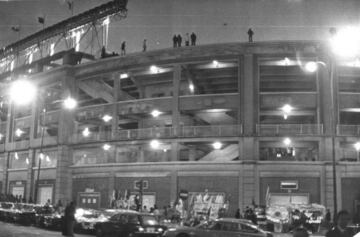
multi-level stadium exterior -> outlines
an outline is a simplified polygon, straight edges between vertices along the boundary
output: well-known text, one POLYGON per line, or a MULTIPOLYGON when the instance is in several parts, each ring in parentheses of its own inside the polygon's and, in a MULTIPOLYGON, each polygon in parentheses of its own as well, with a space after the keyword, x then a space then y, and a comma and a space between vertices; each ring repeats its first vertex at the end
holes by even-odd
POLYGON ((294 198, 301 198, 333 208, 333 149, 335 149, 337 198, 339 207, 355 213, 360 195, 360 166, 358 160, 358 151, 353 147, 359 138, 360 128, 359 123, 360 73, 357 61, 345 62, 333 58, 326 43, 311 41, 283 41, 278 42, 244 43, 227 43, 158 50, 96 60, 78 65, 64 65, 49 71, 28 75, 39 87, 37 102, 25 108, 12 104, 2 107, 1 140, 1 191, 29 197, 34 197, 39 162, 39 152, 46 154, 41 163, 38 197, 41 202, 50 198, 54 201, 75 199, 80 203, 88 198, 92 200, 88 204, 95 207, 107 207, 114 190, 136 192, 135 181, 146 181, 144 193, 152 197, 158 206, 165 206, 177 199, 179 191, 224 193, 228 199, 231 212, 252 204, 265 204, 267 190, 279 198, 290 195, 294 198), (62 108, 59 102, 70 94, 79 101, 78 107, 72 111, 62 108), (310 73, 305 70, 306 62, 318 62, 318 71, 310 73), (290 192, 281 188, 281 183, 287 181, 298 186, 290 192), (215 149, 212 144, 217 141, 222 144, 221 149, 215 149), (290 105, 293 109, 284 113, 284 105, 290 105), (155 138, 159 143, 149 146, 155 138), (332 119, 332 107, 336 116, 332 119), (110 119, 104 122, 106 114, 110 119))

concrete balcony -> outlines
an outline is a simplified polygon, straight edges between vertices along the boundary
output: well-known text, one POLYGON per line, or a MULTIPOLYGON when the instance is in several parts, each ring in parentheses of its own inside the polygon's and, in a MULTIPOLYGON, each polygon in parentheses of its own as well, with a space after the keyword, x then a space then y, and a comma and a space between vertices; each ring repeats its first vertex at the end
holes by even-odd
POLYGON ((257 124, 256 127, 256 131, 257 135, 266 136, 291 135, 322 135, 323 133, 323 125, 321 124, 257 124))
POLYGON ((342 136, 359 136, 360 134, 360 125, 343 125, 339 124, 341 125, 337 125, 337 135, 342 136))

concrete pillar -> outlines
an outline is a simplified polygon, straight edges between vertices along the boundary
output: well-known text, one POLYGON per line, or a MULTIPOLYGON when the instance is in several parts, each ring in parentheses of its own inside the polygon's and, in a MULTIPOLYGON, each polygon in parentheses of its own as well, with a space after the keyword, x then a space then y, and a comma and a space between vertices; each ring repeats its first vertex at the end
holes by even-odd
POLYGON ((59 145, 57 151, 58 155, 55 186, 55 199, 54 201, 56 202, 61 199, 62 203, 66 203, 72 199, 72 173, 70 168, 69 167, 72 163, 72 152, 69 146, 65 145, 59 145))
POLYGON ((175 133, 176 136, 178 134, 176 133, 179 128, 180 121, 180 117, 179 98, 179 92, 181 77, 181 65, 176 65, 174 66, 173 81, 173 88, 172 107, 172 125, 176 132, 175 133))
POLYGON ((171 142, 171 161, 178 161, 179 159, 179 146, 178 142, 171 142))
POLYGON ((115 172, 110 172, 108 180, 109 180, 108 185, 108 197, 111 197, 113 193, 113 189, 114 191, 116 187, 115 184, 115 180, 116 182, 115 172))
POLYGON ((258 110, 257 97, 255 93, 257 90, 257 78, 254 73, 256 65, 254 63, 254 56, 251 54, 244 54, 244 73, 242 93, 241 100, 241 112, 243 120, 243 135, 253 135, 255 130, 255 126, 258 120, 258 110))
POLYGON ((172 173, 171 171, 170 184, 170 202, 173 203, 174 203, 177 198, 178 192, 178 175, 177 171, 173 171, 172 173))
MULTIPOLYGON (((72 173, 70 167, 72 164, 72 151, 69 142, 70 141, 74 131, 74 112, 75 111, 63 108, 60 113, 58 136, 58 156, 56 172, 55 197, 55 202, 61 199, 63 203, 67 203, 67 201, 71 201, 72 197, 72 173)), ((71 75, 71 70, 69 70, 68 75, 63 78, 62 83, 63 90, 62 99, 65 99, 70 96, 76 99, 77 91, 75 85, 75 79, 71 75)))
POLYGON ((112 138, 114 139, 116 136, 118 129, 118 123, 119 119, 118 114, 118 107, 117 103, 119 99, 120 87, 121 86, 120 82, 120 78, 118 78, 114 77, 114 89, 113 94, 114 98, 112 112, 113 119, 112 120, 112 138))
POLYGON ((9 172, 8 171, 10 156, 10 152, 5 152, 5 161, 3 173, 3 184, 1 192, 4 193, 8 193, 8 176, 9 172))
MULTIPOLYGON (((25 192, 25 196, 26 200, 29 200, 30 196, 32 200, 34 200, 35 186, 36 185, 35 182, 36 182, 35 178, 35 170, 32 168, 36 166, 36 159, 35 154, 36 156, 36 150, 34 149, 29 149, 29 155, 28 153, 29 163, 27 177, 28 182, 26 183, 25 192)), ((37 170, 36 170, 37 173, 39 171, 37 170)))
POLYGON ((6 122, 7 122, 6 127, 6 138, 5 143, 6 145, 12 141, 13 132, 14 116, 14 104, 12 103, 10 103, 8 111, 7 118, 8 118, 6 122))

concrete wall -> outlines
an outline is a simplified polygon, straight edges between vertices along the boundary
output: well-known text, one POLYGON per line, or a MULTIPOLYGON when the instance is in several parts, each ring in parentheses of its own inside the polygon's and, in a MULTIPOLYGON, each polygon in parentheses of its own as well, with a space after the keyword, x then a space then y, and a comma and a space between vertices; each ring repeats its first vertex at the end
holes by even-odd
MULTIPOLYGON (((198 43, 203 44, 222 42, 247 41, 247 30, 251 26, 255 33, 254 37, 255 41, 273 40, 316 39, 325 39, 329 37, 329 27, 355 24, 359 23, 359 16, 360 2, 356 0, 319 0, 315 1, 295 0, 274 0, 270 1, 258 0, 228 0, 224 1, 212 0, 129 0, 128 7, 128 17, 124 20, 110 23, 109 51, 120 51, 121 41, 127 41, 128 52, 141 51, 143 38, 148 38, 148 49, 164 48, 171 47, 172 43, 171 39, 174 33, 196 32, 198 36, 198 43)), ((42 25, 37 22, 37 16, 46 16, 46 26, 51 25, 72 15, 64 0, 53 1, 43 0, 36 1, 10 1, 0 2, 0 29, 2 33, 0 37, 0 46, 4 46, 18 39, 19 35, 9 29, 14 25, 21 25, 20 36, 25 36, 41 29, 42 25)), ((88 0, 84 1, 75 1, 74 14, 75 14, 109 1, 103 0, 88 0)))
POLYGON ((349 211, 351 215, 355 214, 355 200, 360 200, 360 178, 354 178, 342 178, 341 181, 341 192, 342 208, 349 211))

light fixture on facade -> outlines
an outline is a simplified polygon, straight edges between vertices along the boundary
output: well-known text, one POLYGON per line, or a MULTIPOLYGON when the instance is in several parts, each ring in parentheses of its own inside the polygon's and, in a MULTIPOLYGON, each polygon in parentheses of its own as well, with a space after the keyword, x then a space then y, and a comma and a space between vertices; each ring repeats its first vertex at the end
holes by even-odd
POLYGON ((161 112, 160 111, 155 109, 155 110, 152 111, 151 114, 153 117, 157 117, 163 113, 161 112))
POLYGON ((24 132, 24 131, 19 128, 17 128, 15 132, 15 134, 18 138, 19 137, 26 132, 24 132))
POLYGON ((289 146, 291 143, 291 139, 289 138, 285 138, 283 141, 284 145, 289 146))
POLYGON ((69 96, 70 97, 67 97, 64 101, 64 107, 68 109, 74 109, 77 105, 77 101, 73 98, 69 96))
POLYGON ((356 142, 354 145, 354 148, 357 149, 355 150, 359 152, 360 150, 360 142, 356 142))
POLYGON ((157 140, 152 140, 150 143, 150 147, 153 149, 158 149, 160 146, 160 142, 157 140))
POLYGON ((293 108, 293 107, 288 104, 285 104, 281 109, 283 112, 283 116, 285 120, 286 120, 291 112, 292 112, 293 108))
POLYGON ((29 163, 29 158, 27 156, 26 160, 26 164, 29 165, 30 161, 29 163))
POLYGON ((39 157, 42 161, 43 160, 45 156, 44 153, 41 152, 39 155, 39 157))
POLYGON ((9 90, 11 101, 19 105, 25 105, 31 103, 34 99, 37 91, 35 85, 33 85, 30 81, 26 80, 18 80, 14 82, 11 84, 10 91, 9 90))
POLYGON ((106 151, 107 151, 112 147, 108 144, 104 144, 102 148, 106 151))
POLYGON ((213 60, 212 63, 215 68, 218 68, 219 66, 219 62, 217 60, 213 60))
POLYGON ((160 72, 160 71, 159 67, 158 67, 154 65, 153 65, 151 66, 150 67, 150 72, 155 74, 160 72))
POLYGON ((0 135, 0 142, 4 137, 4 136, 1 132, 0 135))
POLYGON ((317 71, 318 69, 318 64, 316 62, 312 61, 308 62, 305 64, 305 70, 308 72, 313 73, 317 71))
POLYGON ((105 122, 109 122, 113 117, 107 114, 105 114, 102 118, 103 121, 105 122))
POLYGON ((45 159, 47 162, 50 162, 50 157, 47 155, 45 159))
POLYGON ((120 79, 125 79, 129 77, 128 73, 124 73, 120 74, 120 79))
POLYGON ((14 154, 14 157, 17 161, 19 158, 18 153, 16 151, 14 154))
POLYGON ((283 61, 284 66, 289 66, 291 61, 290 60, 289 58, 285 57, 283 61))
POLYGON ((87 127, 82 131, 82 135, 85 137, 88 137, 90 134, 89 128, 87 127))
POLYGON ((191 93, 193 93, 195 88, 194 87, 194 86, 191 82, 189 85, 189 89, 191 93))
POLYGON ((212 144, 212 145, 215 150, 218 150, 222 148, 223 144, 221 142, 217 141, 212 144))

